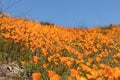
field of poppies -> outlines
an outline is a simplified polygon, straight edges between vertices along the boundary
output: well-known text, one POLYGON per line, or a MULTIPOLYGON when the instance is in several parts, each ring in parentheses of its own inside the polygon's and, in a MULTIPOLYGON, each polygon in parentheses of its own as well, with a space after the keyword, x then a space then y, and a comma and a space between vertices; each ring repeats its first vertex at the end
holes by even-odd
POLYGON ((15 63, 22 67, 24 71, 16 75, 13 80, 120 80, 120 25, 113 25, 108 27, 82 28, 67 28, 63 26, 38 24, 40 23, 37 21, 29 20, 26 18, 12 17, 8 14, 3 13, 5 14, 0 15, 0 62, 6 64, 14 62, 15 63))

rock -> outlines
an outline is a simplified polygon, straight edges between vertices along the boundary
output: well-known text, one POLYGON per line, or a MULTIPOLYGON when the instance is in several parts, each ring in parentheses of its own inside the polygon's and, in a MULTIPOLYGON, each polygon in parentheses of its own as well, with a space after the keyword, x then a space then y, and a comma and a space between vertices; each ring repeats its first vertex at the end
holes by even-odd
MULTIPOLYGON (((0 80, 4 80, 4 79, 9 78, 9 79, 10 80, 10 78, 13 78, 17 77, 20 73, 24 71, 24 70, 20 68, 17 64, 13 63, 3 64, 0 63, 0 80)), ((7 79, 7 80, 8 80, 8 79, 7 79)))

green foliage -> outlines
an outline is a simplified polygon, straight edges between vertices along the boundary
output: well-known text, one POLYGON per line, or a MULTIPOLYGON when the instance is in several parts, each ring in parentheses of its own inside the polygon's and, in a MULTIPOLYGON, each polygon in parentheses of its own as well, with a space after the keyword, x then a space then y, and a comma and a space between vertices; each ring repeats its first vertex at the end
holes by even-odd
POLYGON ((55 25, 55 24, 48 22, 40 22, 41 25, 51 25, 51 26, 55 25))
POLYGON ((16 43, 12 41, 7 40, 2 37, 0 37, 0 61, 7 63, 17 61, 15 62, 19 62, 23 60, 29 61, 28 60, 32 57, 30 56, 31 52, 29 49, 22 50, 25 48, 23 45, 22 45, 18 43, 16 43))

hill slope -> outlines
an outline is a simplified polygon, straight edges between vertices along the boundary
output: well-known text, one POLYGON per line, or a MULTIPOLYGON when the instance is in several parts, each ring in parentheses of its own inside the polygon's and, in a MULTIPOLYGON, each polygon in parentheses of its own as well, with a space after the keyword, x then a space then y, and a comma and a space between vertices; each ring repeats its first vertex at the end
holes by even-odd
MULTIPOLYGON (((3 17, 1 14, 0 21, 0 36, 1 40, 3 39, 10 43, 14 43, 13 44, 9 44, 13 47, 22 45, 22 47, 17 47, 20 49, 16 49, 16 55, 15 56, 15 51, 14 54, 8 54, 11 61, 13 56, 16 57, 17 54, 18 57, 12 60, 19 62, 17 63, 24 66, 25 68, 25 73, 21 73, 21 79, 25 79, 26 78, 31 77, 31 79, 38 80, 40 79, 34 79, 37 75, 38 78, 41 77, 41 80, 50 80, 48 79, 55 80, 69 80, 73 79, 80 80, 119 80, 120 78, 120 48, 120 25, 115 25, 111 27, 105 28, 98 28, 100 27, 92 28, 81 29, 79 28, 67 28, 62 26, 50 25, 44 25, 40 24, 36 21, 28 20, 21 18, 14 18, 9 16, 3 17), (28 73, 32 74, 27 77, 23 74, 28 73), (21 54, 23 50, 24 54, 21 54), (35 72, 35 77, 34 75, 35 72)), ((2 48, 0 54, 4 54, 2 48)), ((6 46, 2 45, 4 49, 4 47, 6 46)), ((4 61, 5 60, 1 58, 1 60, 3 60, 4 61)), ((15 48, 10 48, 13 49, 15 48)), ((9 53, 10 49, 8 52, 9 53)))

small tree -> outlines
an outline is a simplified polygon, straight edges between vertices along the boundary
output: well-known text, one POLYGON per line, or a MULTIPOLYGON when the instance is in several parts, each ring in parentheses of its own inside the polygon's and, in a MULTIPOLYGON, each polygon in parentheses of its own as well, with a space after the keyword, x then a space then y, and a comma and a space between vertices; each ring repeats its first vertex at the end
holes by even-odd
POLYGON ((55 25, 55 24, 48 22, 43 22, 43 21, 39 23, 42 25, 55 25))

